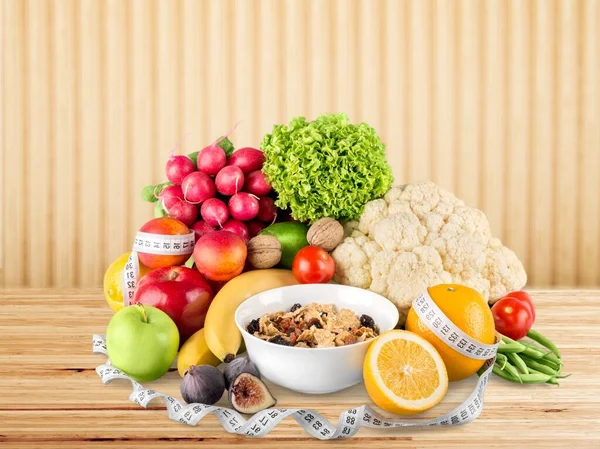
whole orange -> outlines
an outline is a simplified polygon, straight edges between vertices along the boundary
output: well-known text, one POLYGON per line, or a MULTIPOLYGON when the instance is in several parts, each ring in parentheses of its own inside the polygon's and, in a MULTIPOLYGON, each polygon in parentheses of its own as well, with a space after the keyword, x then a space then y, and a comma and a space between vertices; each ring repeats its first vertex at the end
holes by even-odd
MULTIPOLYGON (((493 344, 495 339, 495 331, 494 320, 489 306, 480 293, 473 289, 462 285, 452 284, 441 284, 428 288, 427 291, 435 303, 450 320, 465 333, 474 339, 485 344, 493 344)), ((440 354, 445 363, 448 374, 449 381, 457 381, 469 377, 478 371, 484 364, 484 360, 473 359, 458 352, 438 338, 425 324, 411 306, 406 321, 406 330, 413 332, 421 336, 431 343, 440 354)))

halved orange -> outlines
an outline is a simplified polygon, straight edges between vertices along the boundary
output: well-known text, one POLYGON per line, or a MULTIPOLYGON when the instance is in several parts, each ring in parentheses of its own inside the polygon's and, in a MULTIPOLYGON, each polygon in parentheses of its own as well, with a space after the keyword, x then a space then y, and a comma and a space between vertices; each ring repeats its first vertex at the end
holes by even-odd
POLYGON ((447 392, 448 384, 448 376, 444 362, 432 344, 416 334, 402 330, 392 330, 382 334, 370 345, 365 358, 363 368, 363 375, 366 389, 370 397, 376 405, 385 410, 393 413, 406 415, 420 413, 433 407, 441 401, 447 392))

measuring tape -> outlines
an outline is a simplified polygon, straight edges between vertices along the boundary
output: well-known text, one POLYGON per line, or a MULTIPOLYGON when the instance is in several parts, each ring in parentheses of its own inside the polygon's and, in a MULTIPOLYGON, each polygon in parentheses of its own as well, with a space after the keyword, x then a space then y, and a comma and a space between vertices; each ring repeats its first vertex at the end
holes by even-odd
POLYGON ((128 259, 122 274, 122 289, 124 301, 124 306, 130 305, 135 294, 135 290, 139 279, 139 258, 138 253, 143 253, 159 255, 169 255, 173 256, 182 255, 191 255, 193 251, 195 243, 195 234, 192 230, 190 233, 182 235, 167 235, 148 233, 139 231, 136 235, 131 253, 128 259))
MULTIPOLYGON (((362 427, 383 428, 445 426, 461 425, 472 421, 479 416, 483 408, 483 396, 493 369, 498 342, 492 345, 482 344, 471 338, 449 320, 437 306, 429 294, 425 292, 413 301, 413 307, 418 315, 433 332, 459 352, 473 358, 485 360, 481 374, 473 391, 465 401, 449 412, 438 418, 430 419, 400 420, 383 417, 369 406, 365 405, 350 409, 340 414, 337 424, 333 424, 321 414, 312 410, 289 408, 271 408, 259 412, 247 419, 231 408, 201 404, 186 404, 171 396, 144 387, 120 370, 112 366, 109 360, 95 370, 105 385, 116 379, 126 379, 131 382, 133 389, 129 400, 145 408, 153 399, 160 398, 165 403, 169 419, 195 427, 206 414, 214 414, 227 432, 252 437, 261 437, 267 434, 286 417, 291 416, 310 435, 321 440, 340 439, 351 437, 362 427)), ((93 352, 108 355, 104 336, 93 335, 93 352)))

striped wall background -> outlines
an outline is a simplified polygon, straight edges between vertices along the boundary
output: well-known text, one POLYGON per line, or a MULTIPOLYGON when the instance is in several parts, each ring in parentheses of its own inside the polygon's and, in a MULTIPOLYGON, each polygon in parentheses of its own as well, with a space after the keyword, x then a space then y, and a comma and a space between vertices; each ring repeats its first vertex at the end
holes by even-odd
POLYGON ((301 114, 312 118, 323 112, 345 111, 353 121, 365 121, 375 127, 387 143, 389 159, 398 183, 430 178, 486 212, 494 231, 524 260, 532 286, 600 286, 600 0, 563 1, 393 0, 263 0, 163 0, 1 0, 2 75, 1 84, 1 246, 0 285, 41 287, 100 286, 106 265, 129 248, 135 232, 152 214, 152 206, 139 200, 140 187, 163 180, 163 166, 173 145, 187 134, 180 151, 196 151, 242 119, 233 139, 237 145, 256 146, 273 125, 301 114))

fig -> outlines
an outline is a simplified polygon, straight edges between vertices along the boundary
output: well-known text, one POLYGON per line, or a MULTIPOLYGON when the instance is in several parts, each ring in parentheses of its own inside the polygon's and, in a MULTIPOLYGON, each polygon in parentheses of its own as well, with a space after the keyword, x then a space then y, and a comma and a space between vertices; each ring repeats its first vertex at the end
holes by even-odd
POLYGON ((249 414, 253 414, 276 405, 276 400, 271 394, 266 385, 257 377, 249 373, 242 373, 233 382, 229 390, 229 400, 234 409, 240 413, 249 414))
POLYGON ((183 379, 180 386, 180 390, 183 398, 186 403, 197 403, 209 405, 215 404, 222 396, 225 390, 225 382, 223 374, 215 367, 210 365, 200 365, 196 366, 192 365, 188 370, 183 379))
POLYGON ((226 388, 229 389, 230 386, 239 375, 243 373, 248 373, 260 378, 260 374, 256 366, 252 362, 249 357, 240 357, 236 358, 227 364, 223 372, 224 375, 226 388))

